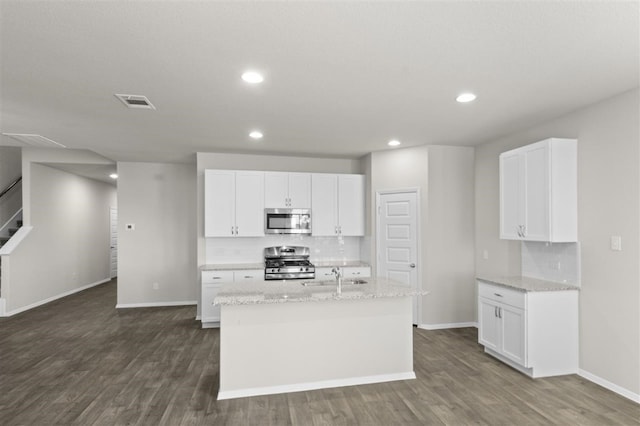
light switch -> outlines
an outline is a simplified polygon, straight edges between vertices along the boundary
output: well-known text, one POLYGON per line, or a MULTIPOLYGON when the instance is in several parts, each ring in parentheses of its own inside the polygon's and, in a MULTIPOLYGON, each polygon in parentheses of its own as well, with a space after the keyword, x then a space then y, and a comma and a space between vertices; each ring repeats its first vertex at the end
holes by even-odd
POLYGON ((488 250, 486 249, 484 249, 483 252, 483 258, 484 260, 488 260, 489 256, 488 250))
POLYGON ((621 251, 622 249, 621 236, 611 236, 610 240, 610 244, 611 250, 616 251, 621 251))

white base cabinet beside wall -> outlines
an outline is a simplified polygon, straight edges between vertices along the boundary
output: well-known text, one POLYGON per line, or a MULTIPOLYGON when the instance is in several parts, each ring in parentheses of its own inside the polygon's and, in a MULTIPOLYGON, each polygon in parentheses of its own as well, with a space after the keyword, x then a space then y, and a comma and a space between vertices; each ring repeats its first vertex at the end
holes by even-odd
POLYGON ((533 378, 578 373, 578 290, 540 291, 523 291, 492 284, 478 280, 478 340, 485 348, 485 352, 533 378))
POLYGON ((253 269, 251 270, 209 270, 201 271, 201 318, 202 328, 210 328, 219 327, 220 319, 220 306, 214 306, 213 302, 223 284, 231 282, 260 281, 264 279, 264 269, 259 270, 253 269))

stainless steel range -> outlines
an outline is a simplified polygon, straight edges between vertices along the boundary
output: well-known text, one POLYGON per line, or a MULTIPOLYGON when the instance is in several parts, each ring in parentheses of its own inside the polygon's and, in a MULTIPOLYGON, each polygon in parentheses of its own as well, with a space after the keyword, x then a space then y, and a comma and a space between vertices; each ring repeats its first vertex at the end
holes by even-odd
POLYGON ((295 246, 278 246, 274 247, 268 247, 264 249, 265 259, 265 280, 311 279, 315 279, 315 266, 308 260, 310 253, 309 247, 295 246))

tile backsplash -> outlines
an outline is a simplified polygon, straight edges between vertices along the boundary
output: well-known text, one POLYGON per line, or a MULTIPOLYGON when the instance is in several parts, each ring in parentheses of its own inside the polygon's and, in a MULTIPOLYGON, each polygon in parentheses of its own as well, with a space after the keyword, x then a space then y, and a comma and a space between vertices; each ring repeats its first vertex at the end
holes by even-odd
POLYGON ((287 245, 306 246, 310 247, 310 261, 324 261, 341 260, 352 261, 361 259, 361 237, 315 237, 295 235, 269 235, 264 237, 230 238, 206 238, 206 264, 242 263, 261 263, 264 259, 263 249, 266 247, 287 245))
POLYGON ((522 242, 521 252, 522 260, 522 275, 528 277, 563 283, 569 283, 580 287, 580 247, 579 243, 559 243, 537 242, 522 242))

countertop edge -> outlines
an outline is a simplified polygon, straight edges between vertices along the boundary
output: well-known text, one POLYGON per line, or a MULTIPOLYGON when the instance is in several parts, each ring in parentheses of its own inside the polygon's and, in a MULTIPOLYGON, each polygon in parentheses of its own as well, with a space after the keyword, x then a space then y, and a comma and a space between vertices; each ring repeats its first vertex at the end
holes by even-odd
POLYGON ((542 292, 565 291, 580 291, 580 287, 574 284, 566 283, 561 283, 533 278, 520 276, 514 276, 512 277, 476 277, 476 280, 524 292, 542 292))

